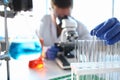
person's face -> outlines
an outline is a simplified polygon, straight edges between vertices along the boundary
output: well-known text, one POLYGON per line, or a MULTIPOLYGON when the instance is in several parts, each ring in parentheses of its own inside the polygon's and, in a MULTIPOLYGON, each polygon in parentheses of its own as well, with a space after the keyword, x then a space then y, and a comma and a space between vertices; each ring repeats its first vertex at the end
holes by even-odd
POLYGON ((65 8, 60 8, 56 6, 53 6, 53 9, 55 16, 64 17, 65 16, 69 16, 71 13, 71 7, 65 8))

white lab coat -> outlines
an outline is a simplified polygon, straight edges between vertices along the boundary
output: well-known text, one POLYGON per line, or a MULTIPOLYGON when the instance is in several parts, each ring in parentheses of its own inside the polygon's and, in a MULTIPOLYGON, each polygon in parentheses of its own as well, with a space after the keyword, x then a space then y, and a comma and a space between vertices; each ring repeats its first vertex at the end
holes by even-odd
MULTIPOLYGON (((40 22, 40 25, 37 27, 36 32, 39 38, 43 38, 44 42, 44 46, 50 46, 54 44, 54 43, 59 41, 60 39, 60 37, 57 37, 56 28, 56 27, 53 23, 50 15, 47 15, 43 16, 43 17, 40 22)), ((76 20, 78 25, 77 28, 78 33, 79 37, 78 39, 82 40, 85 39, 90 39, 91 38, 89 32, 85 26, 83 24, 76 20)))

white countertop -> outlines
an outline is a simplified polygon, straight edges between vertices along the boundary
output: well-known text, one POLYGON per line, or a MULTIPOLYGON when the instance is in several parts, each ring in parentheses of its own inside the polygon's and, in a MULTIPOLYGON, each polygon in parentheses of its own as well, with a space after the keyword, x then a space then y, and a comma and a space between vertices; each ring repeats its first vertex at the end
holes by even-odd
MULTIPOLYGON (((51 78, 66 74, 70 74, 70 70, 62 70, 54 61, 50 61, 45 59, 44 61, 45 65, 44 63, 44 68, 42 70, 38 71, 33 70, 28 67, 28 63, 27 61, 23 61, 15 60, 11 59, 10 62, 10 80, 49 80, 51 78)), ((6 70, 7 72, 6 67, 6 60, 5 62, 3 59, 2 64, 0 67, 0 80, 7 80, 7 75, 6 70)))

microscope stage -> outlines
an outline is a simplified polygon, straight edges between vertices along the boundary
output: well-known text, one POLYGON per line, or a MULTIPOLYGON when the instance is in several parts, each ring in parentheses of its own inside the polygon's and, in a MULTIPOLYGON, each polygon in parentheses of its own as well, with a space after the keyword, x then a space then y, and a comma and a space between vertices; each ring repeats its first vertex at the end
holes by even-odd
POLYGON ((73 58, 68 58, 63 55, 59 55, 55 60, 57 63, 61 68, 66 70, 67 69, 72 69, 70 67, 70 63, 76 62, 75 61, 75 59, 73 58))

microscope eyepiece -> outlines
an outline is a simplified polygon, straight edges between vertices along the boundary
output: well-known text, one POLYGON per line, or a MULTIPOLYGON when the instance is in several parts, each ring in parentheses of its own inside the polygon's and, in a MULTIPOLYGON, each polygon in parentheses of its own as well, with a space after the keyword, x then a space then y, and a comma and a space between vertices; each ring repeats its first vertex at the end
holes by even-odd
POLYGON ((63 18, 64 19, 68 19, 68 16, 66 15, 62 17, 58 16, 56 19, 56 21, 57 25, 61 27, 62 23, 63 18))

